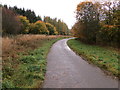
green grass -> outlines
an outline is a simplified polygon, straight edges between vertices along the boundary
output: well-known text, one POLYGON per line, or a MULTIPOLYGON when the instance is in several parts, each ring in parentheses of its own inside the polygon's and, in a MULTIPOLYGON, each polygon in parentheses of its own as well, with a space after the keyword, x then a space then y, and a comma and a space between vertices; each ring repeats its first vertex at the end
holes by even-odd
POLYGON ((7 74, 6 72, 2 72, 4 73, 3 79, 4 78, 2 85, 3 88, 38 88, 42 87, 42 84, 44 80, 46 71, 46 57, 49 51, 51 46, 52 46, 52 44, 61 39, 63 39, 63 37, 61 38, 59 38, 51 40, 43 41, 42 47, 41 45, 40 48, 36 49, 33 51, 29 51, 27 55, 25 55, 21 53, 21 58, 20 58, 17 60, 21 62, 20 63, 16 71, 14 68, 10 68, 12 67, 10 64, 10 67, 5 67, 5 71, 7 71, 7 74))
POLYGON ((85 44, 77 40, 73 39, 71 40, 70 40, 67 42, 70 48, 82 57, 89 62, 94 64, 106 71, 111 75, 111 74, 118 77, 120 74, 119 72, 120 68, 118 64, 119 59, 120 61, 120 56, 118 52, 114 50, 112 50, 98 46, 85 44))

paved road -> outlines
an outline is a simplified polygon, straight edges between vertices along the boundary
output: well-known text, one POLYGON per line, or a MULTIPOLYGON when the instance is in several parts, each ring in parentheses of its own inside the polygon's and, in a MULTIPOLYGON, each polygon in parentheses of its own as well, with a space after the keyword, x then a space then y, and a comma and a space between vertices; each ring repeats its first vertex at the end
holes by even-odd
POLYGON ((43 87, 46 88, 118 88, 118 84, 117 80, 112 79, 110 76, 107 76, 98 68, 97 67, 87 63, 87 62, 77 55, 68 47, 66 43, 68 39, 64 39, 55 43, 52 47, 48 55, 47 60, 47 71, 45 80, 44 85, 43 87))

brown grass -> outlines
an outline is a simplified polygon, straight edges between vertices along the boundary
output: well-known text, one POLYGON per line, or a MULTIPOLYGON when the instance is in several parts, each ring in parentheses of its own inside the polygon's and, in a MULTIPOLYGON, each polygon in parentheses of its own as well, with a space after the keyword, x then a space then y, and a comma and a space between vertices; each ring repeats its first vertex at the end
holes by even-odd
POLYGON ((64 37, 62 36, 58 36, 52 35, 54 36, 39 35, 17 35, 19 36, 7 37, 3 37, 2 40, 2 59, 5 60, 9 60, 7 59, 11 57, 15 59, 18 58, 18 54, 21 53, 27 54, 26 53, 27 51, 36 49, 36 48, 40 47, 45 40, 49 40, 54 39, 60 37, 64 37))

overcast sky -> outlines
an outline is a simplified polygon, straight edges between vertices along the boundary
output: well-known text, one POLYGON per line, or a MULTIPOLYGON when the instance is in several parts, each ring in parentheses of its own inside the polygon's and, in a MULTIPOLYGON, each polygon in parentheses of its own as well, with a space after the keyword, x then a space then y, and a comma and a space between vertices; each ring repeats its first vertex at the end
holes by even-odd
POLYGON ((20 8, 20 7, 22 8, 24 7, 26 9, 30 9, 35 11, 36 15, 38 15, 42 16, 43 19, 43 16, 49 16, 53 18, 57 17, 59 19, 63 20, 69 27, 70 29, 74 23, 75 23, 75 20, 76 22, 75 15, 74 11, 76 10, 77 3, 78 4, 82 1, 87 1, 85 0, 0 0, 0 3, 4 5, 5 4, 12 6, 16 6, 15 5, 20 8))

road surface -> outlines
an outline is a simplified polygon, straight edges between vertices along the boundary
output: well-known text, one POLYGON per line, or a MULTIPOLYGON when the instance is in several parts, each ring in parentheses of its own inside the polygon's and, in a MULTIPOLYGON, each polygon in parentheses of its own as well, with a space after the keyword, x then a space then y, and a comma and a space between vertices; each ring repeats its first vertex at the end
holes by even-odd
POLYGON ((52 47, 48 55, 47 60, 47 70, 45 78, 45 82, 44 83, 43 88, 118 88, 118 81, 109 76, 105 75, 104 72, 97 67, 88 63, 79 56, 74 53, 67 45, 66 41, 70 39, 64 39, 55 43, 52 47))

